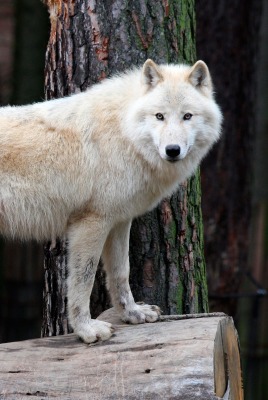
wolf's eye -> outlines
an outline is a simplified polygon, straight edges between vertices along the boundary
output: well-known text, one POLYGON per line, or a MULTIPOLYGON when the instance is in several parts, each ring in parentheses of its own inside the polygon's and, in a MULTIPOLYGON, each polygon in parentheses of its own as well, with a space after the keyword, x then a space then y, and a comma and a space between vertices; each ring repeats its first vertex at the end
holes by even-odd
POLYGON ((190 120, 192 118, 192 114, 190 113, 186 113, 183 117, 184 120, 190 120))
POLYGON ((164 120, 164 118, 163 114, 159 113, 158 113, 155 115, 158 120, 164 120))

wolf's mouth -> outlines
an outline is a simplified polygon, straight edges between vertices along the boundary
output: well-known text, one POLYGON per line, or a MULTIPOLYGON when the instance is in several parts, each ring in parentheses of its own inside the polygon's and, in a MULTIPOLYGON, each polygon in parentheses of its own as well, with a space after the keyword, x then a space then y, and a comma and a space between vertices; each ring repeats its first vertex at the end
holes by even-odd
POLYGON ((166 157, 166 160, 171 163, 175 163, 181 159, 178 157, 173 158, 175 157, 166 157))

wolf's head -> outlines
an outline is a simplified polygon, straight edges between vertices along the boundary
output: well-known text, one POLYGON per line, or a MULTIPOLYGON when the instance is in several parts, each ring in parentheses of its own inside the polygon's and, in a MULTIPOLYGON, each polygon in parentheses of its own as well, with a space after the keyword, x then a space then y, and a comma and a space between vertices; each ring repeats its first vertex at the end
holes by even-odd
POLYGON ((142 69, 142 78, 143 94, 136 102, 134 114, 132 116, 135 120, 140 140, 144 140, 144 145, 154 142, 152 152, 156 153, 167 162, 176 162, 185 159, 190 154, 196 153, 195 157, 201 159, 218 139, 220 134, 222 115, 213 97, 213 89, 210 75, 207 65, 202 61, 198 61, 191 67, 184 65, 156 65, 152 60, 148 59, 142 69))

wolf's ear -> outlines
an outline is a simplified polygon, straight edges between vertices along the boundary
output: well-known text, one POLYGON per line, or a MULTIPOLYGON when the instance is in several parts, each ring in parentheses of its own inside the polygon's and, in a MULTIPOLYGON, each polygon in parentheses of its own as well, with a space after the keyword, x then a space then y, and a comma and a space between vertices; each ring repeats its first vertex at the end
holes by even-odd
POLYGON ((212 83, 209 71, 207 66, 203 61, 199 60, 194 65, 191 69, 188 78, 191 84, 197 89, 201 91, 205 94, 211 94, 212 92, 212 83))
POLYGON ((142 75, 142 79, 143 83, 147 86, 148 89, 155 87, 157 84, 163 80, 163 77, 158 67, 151 59, 147 59, 143 66, 142 75))

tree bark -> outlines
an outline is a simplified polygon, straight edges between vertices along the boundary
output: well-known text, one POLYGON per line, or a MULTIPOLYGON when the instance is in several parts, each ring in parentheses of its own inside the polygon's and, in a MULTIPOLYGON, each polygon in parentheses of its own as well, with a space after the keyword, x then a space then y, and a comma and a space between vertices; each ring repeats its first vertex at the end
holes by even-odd
MULTIPOLYGON (((75 1, 48 0, 51 23, 51 33, 46 56, 46 76, 45 83, 47 99, 59 97, 80 91, 117 71, 122 71, 134 65, 140 65, 149 57, 158 63, 187 61, 192 64, 195 60, 195 26, 194 1, 170 1, 150 0, 146 2, 136 0, 131 2, 123 1, 111 1, 79 0, 75 1)), ((200 204, 200 182, 198 173, 174 195, 170 199, 166 199, 154 211, 134 221, 131 233, 130 251, 131 271, 131 285, 135 299, 158 304, 165 313, 190 313, 207 311, 207 292, 203 251, 203 231, 200 204)), ((65 303, 66 292, 57 294, 47 283, 45 292, 43 334, 57 334, 51 325, 52 319, 57 318, 56 326, 63 326, 67 316, 60 313, 50 316, 51 311, 61 308, 57 306, 65 303), (47 298, 53 302, 48 306, 47 298), (48 296, 50 289, 52 293, 48 296)), ((100 270, 91 299, 92 315, 95 316, 108 306, 109 302, 104 286, 103 272, 100 270)), ((47 281, 54 281, 55 287, 62 286, 62 268, 66 269, 66 263, 60 262, 61 252, 57 255, 50 267, 49 263, 51 251, 48 247, 45 263, 47 281), (60 269, 55 268, 58 259, 60 264, 60 269)), ((67 332, 63 328, 59 332, 67 332)))

